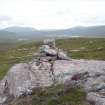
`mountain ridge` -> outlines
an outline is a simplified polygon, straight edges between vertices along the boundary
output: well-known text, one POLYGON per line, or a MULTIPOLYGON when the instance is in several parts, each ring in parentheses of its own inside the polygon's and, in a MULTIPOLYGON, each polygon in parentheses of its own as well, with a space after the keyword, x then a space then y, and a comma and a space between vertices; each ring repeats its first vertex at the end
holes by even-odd
POLYGON ((29 27, 20 27, 18 26, 10 27, 0 30, 0 39, 2 38, 1 36, 8 37, 5 39, 10 38, 17 39, 21 39, 26 38, 27 40, 40 38, 47 37, 76 37, 74 36, 83 37, 105 37, 105 25, 102 25, 98 26, 87 26, 89 27, 79 26, 75 27, 66 29, 52 30, 39 30, 29 27), (11 31, 11 35, 10 33, 11 31))

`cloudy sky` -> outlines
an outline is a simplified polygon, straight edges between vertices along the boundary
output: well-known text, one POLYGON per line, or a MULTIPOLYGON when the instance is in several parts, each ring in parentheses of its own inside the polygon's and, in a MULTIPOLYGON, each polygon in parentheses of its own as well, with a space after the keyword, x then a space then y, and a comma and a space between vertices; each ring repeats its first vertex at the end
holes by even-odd
POLYGON ((105 23, 105 0, 0 0, 0 28, 2 28, 10 26, 30 26, 39 29, 59 29, 68 28, 79 25, 87 26, 96 25, 104 25, 105 23))

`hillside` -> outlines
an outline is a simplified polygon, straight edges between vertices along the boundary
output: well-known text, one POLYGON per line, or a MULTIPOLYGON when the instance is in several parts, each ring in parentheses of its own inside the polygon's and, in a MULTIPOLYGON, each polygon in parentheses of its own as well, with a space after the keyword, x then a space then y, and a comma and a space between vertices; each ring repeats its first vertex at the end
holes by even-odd
MULTIPOLYGON (((83 38, 73 38, 71 39, 61 39, 56 41, 58 47, 62 49, 67 52, 70 57, 78 59, 90 59, 105 60, 105 39, 103 39, 99 38, 101 39, 94 38, 96 39, 91 38, 93 39, 85 38, 87 39, 83 38)), ((38 47, 41 44, 38 42, 34 42, 30 43, 17 45, 17 44, 13 46, 17 48, 15 48, 14 47, 11 51, 11 49, 13 45, 9 46, 9 48, 10 50, 0 51, 0 78, 2 78, 8 70, 13 64, 17 63, 31 59, 32 59, 33 55, 36 51, 38 47)), ((1 46, 0 45, 0 49, 3 49, 3 45, 5 46, 9 45, 5 43, 1 46)))
POLYGON ((10 41, 8 42, 16 40, 18 36, 19 35, 13 32, 3 31, 4 30, 0 31, 0 42, 5 42, 10 41))
MULTIPOLYGON (((58 47, 68 53, 69 57, 73 58, 77 58, 69 60, 68 56, 64 56, 61 58, 60 54, 55 60, 55 57, 47 55, 41 58, 42 60, 43 65, 41 67, 35 64, 35 62, 39 62, 37 57, 41 57, 40 53, 39 51, 39 56, 37 56, 36 52, 40 50, 37 49, 42 45, 42 42, 34 42, 20 45, 15 48, 5 51, 7 52, 0 53, 0 78, 2 79, 7 72, 7 75, 5 77, 1 82, 1 84, 5 81, 12 81, 11 83, 7 82, 11 85, 6 84, 9 86, 9 90, 8 89, 7 87, 4 87, 4 90, 7 92, 3 94, 6 95, 7 99, 5 102, 6 105, 10 104, 11 105, 21 105, 19 104, 26 105, 71 105, 69 104, 76 105, 91 105, 86 101, 86 97, 90 97, 91 93, 89 90, 89 95, 79 86, 86 86, 85 89, 92 89, 96 90, 96 88, 98 92, 101 92, 97 89, 103 89, 103 82, 101 81, 105 80, 100 77, 104 75, 105 61, 101 61, 99 60, 104 60, 105 56, 105 39, 91 38, 73 38, 69 39, 62 39, 56 40, 57 47, 58 47), (38 83, 38 84, 42 84, 42 86, 47 83, 51 83, 52 85, 43 88, 38 85, 40 87, 33 89, 33 93, 26 95, 28 94, 23 93, 24 90, 23 91, 19 90, 18 91, 18 87, 24 88, 23 87, 27 88, 29 82, 29 87, 28 89, 31 89, 31 85, 33 86, 38 83), (56 85, 57 81, 55 82, 54 82, 58 77, 59 82, 57 83, 61 83, 63 80, 61 79, 67 79, 66 77, 73 75, 72 76, 73 81, 66 81, 66 83, 64 84, 60 84, 56 85), (54 57, 55 61, 53 65, 54 69, 54 74, 48 71, 50 66, 52 67, 49 63, 53 64, 52 63, 49 59, 50 56, 53 60, 53 57, 54 57), (81 82, 77 84, 73 85, 72 83, 74 80, 75 76, 74 72, 78 74, 75 74, 78 75, 81 82), (7 97, 11 94, 7 94, 8 92, 11 88, 11 92, 13 92, 13 95, 18 95, 18 94, 22 93, 24 94, 16 99, 15 100, 13 96, 7 97), (54 79, 52 78, 51 74, 57 78, 54 79), (98 82, 95 86, 93 81, 98 82), (29 74, 31 74, 32 79, 29 78, 29 74), (11 66, 13 66, 12 67, 9 72, 6 71, 8 71, 11 66), (52 79, 55 85, 52 84, 52 79), (76 60, 78 59, 85 59, 83 60, 76 60), (91 59, 93 60, 84 60, 86 59, 91 59), (46 63, 47 65, 48 63, 47 68, 46 67, 46 63), (93 59, 97 59, 96 61, 94 60, 93 59), (87 83, 90 81, 90 84, 87 83), (37 68, 35 67, 39 67, 39 69, 37 68), (35 78, 32 77, 35 76, 35 78), (100 79, 100 81, 97 80, 100 79), (16 64, 19 63, 21 64, 16 64), (92 81, 89 80, 91 79, 92 81), (69 85, 67 84, 70 83, 69 85), (14 88, 13 86, 14 83, 14 88), (98 86, 100 85, 101 87, 98 86), (92 88, 87 88, 90 87, 92 88)), ((0 91, 2 92, 2 87, 0 87, 0 91)), ((92 100, 94 101, 94 97, 92 100)), ((61 51, 62 53, 62 50, 58 50, 61 51)), ((93 95, 96 93, 94 92, 95 93, 91 95, 93 95)), ((90 98, 87 99, 91 100, 90 98)), ((56 52, 56 47, 55 50, 56 52)), ((50 51, 49 54, 51 53, 50 51)))
MULTIPOLYGON (((45 105, 68 105, 70 104, 75 105, 90 105, 90 104, 86 102, 85 97, 86 99, 86 94, 82 89, 78 87, 70 89, 70 91, 66 90, 64 86, 65 85, 60 84, 60 85, 53 86, 46 88, 38 88, 34 89, 32 94, 28 95, 24 95, 12 101, 13 97, 10 97, 6 102, 6 103, 10 102, 10 105, 21 105, 19 104, 26 105, 45 105)), ((73 38, 69 39, 62 39, 56 40, 57 47, 58 47, 68 53, 69 57, 79 59, 90 59, 105 60, 105 39, 101 38, 100 39, 96 38, 73 38)), ((35 53, 38 49, 38 48, 41 44, 41 42, 31 42, 33 43, 29 43, 20 45, 17 46, 16 44, 15 48, 14 48, 10 50, 6 50, 5 52, 1 52, 0 55, 0 79, 2 79, 9 69, 9 68, 15 64, 25 62, 26 64, 34 58, 35 58, 35 53)), ((93 65, 100 68, 101 66, 101 69, 104 64, 104 63, 100 66, 98 66, 98 65, 98 63, 102 61, 97 61, 91 60, 90 65, 92 62, 97 63, 97 64, 97 65, 93 65)), ((85 62, 88 66, 89 62, 87 61, 81 60, 82 65, 79 65, 80 63, 77 64, 82 67, 82 66, 85 62)), ((77 60, 69 61, 74 64, 76 68, 77 62, 76 64, 77 60)), ((74 67, 74 70, 76 70, 80 69, 78 67, 75 69, 74 67)), ((60 67, 64 67, 62 63, 60 67)), ((90 66, 92 66, 91 64, 90 66)), ((43 75, 45 75, 44 73, 43 75)), ((72 68, 72 65, 71 66, 72 68)), ((57 67, 58 69, 58 66, 57 67)), ((84 69, 84 66, 83 67, 84 69)), ((88 68, 87 66, 86 67, 88 68)))
POLYGON ((70 39, 63 39, 57 40, 57 44, 59 47, 60 48, 64 50, 68 53, 70 57, 78 59, 94 59, 105 60, 105 38, 72 38, 70 39))

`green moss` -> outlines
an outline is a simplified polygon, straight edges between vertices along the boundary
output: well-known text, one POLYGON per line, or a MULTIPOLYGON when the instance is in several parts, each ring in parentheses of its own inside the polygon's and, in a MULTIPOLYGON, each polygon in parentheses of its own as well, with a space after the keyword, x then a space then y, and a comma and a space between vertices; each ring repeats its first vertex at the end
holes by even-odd
POLYGON ((69 92, 66 94, 63 95, 65 96, 60 97, 62 102, 68 105, 83 105, 83 101, 85 100, 85 93, 79 89, 74 89, 76 88, 73 89, 69 92))
POLYGON ((35 89, 32 95, 30 96, 25 96, 27 97, 20 98, 14 101, 12 105, 84 105, 85 97, 85 92, 84 92, 80 89, 76 88, 69 91, 70 92, 65 92, 65 90, 63 86, 64 85, 59 85, 57 86, 52 86, 48 88, 40 89, 42 88, 35 89))

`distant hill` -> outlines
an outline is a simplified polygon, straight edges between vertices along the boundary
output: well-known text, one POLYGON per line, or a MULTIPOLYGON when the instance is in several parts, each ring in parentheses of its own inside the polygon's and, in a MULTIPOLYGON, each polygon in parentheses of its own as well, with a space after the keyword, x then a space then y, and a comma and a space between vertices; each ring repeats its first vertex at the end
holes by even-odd
POLYGON ((15 26, 17 27, 9 27, 2 30, 0 30, 0 41, 1 43, 2 39, 5 40, 9 39, 8 40, 20 41, 23 41, 28 40, 37 39, 43 36, 41 36, 42 34, 42 32, 40 36, 40 31, 37 30, 33 28, 29 27, 19 27, 15 26))
POLYGON ((95 26, 87 27, 77 26, 79 27, 74 27, 69 29, 61 30, 50 31, 46 31, 47 34, 52 35, 50 34, 55 35, 62 35, 63 36, 64 35, 69 37, 74 36, 88 37, 105 37, 105 26, 95 26))
POLYGON ((17 26, 13 27, 9 27, 4 29, 5 31, 17 33, 19 34, 20 33, 24 33, 38 31, 36 29, 29 27, 22 27, 17 26))
POLYGON ((6 43, 8 41, 12 41, 17 39, 18 38, 18 34, 14 33, 15 32, 10 32, 2 30, 1 32, 0 30, 0 42, 4 42, 5 39, 6 43))
POLYGON ((105 37, 105 27, 104 25, 102 26, 98 26, 84 27, 80 26, 72 28, 60 30, 39 30, 29 27, 9 27, 4 29, 0 31, 0 40, 4 39, 23 40, 28 40, 41 38, 50 37, 73 37, 77 36, 82 37, 105 37))
POLYGON ((92 37, 90 36, 97 37, 105 37, 105 26, 93 26, 87 27, 83 27, 79 26, 81 27, 77 27, 65 30, 65 34, 69 34, 74 35, 87 37, 89 36, 92 37))

